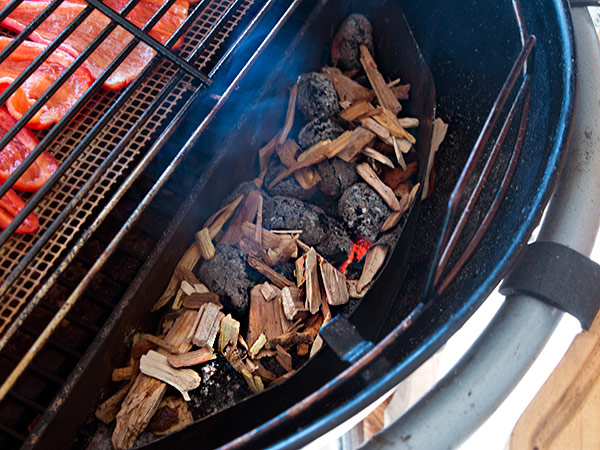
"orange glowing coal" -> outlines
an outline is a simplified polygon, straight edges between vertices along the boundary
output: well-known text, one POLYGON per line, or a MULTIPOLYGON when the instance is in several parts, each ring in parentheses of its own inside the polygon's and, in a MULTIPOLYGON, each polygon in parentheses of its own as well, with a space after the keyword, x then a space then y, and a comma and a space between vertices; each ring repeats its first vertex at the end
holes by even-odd
POLYGON ((341 265, 340 270, 341 273, 345 273, 346 269, 352 262, 361 260, 366 253, 372 245, 369 241, 363 238, 360 238, 353 242, 353 246, 346 261, 341 265))

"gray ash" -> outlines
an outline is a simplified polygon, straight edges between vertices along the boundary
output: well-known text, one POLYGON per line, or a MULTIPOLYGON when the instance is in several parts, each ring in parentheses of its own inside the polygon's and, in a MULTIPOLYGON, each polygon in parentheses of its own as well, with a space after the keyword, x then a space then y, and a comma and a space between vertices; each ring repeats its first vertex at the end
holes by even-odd
POLYGON ((361 68, 359 46, 363 43, 374 57, 373 30, 372 25, 368 19, 362 14, 352 14, 345 19, 340 28, 333 39, 331 51, 333 63, 343 71, 347 71, 361 68))
POLYGON ((365 183, 358 183, 353 185, 344 192, 338 203, 339 213, 347 228, 354 237, 359 238, 364 238, 371 242, 375 241, 381 227, 391 212, 391 211, 378 194, 365 183))
POLYGON ((238 247, 228 243, 221 243, 216 246, 216 251, 215 255, 211 260, 203 261, 198 270, 198 276, 199 280, 206 284, 209 290, 215 293, 221 297, 221 301, 226 309, 231 310, 243 316, 247 314, 249 303, 249 289, 255 284, 252 278, 256 273, 246 262, 247 255, 238 247))
MULTIPOLYGON (((306 200, 312 197, 318 189, 315 187, 305 191, 297 181, 293 175, 280 181, 276 185, 269 189, 269 194, 276 196, 287 196, 297 198, 302 200, 306 200)), ((285 170, 285 167, 277 163, 279 160, 274 158, 269 167, 265 179, 265 186, 267 186, 281 173, 285 170)))
POLYGON ((340 255, 345 252, 344 260, 351 246, 351 242, 347 232, 336 220, 328 217, 322 209, 291 197, 275 196, 265 202, 263 208, 263 226, 270 229, 302 229, 301 240, 309 246, 314 246, 317 251, 333 263, 339 261, 340 255))
POLYGON ((358 175, 354 164, 346 162, 339 158, 335 157, 336 158, 326 160, 320 163, 315 167, 321 178, 321 181, 318 186, 321 191, 330 196, 338 197, 350 186, 358 180, 358 175))
POLYGON ((189 404, 193 417, 197 420, 227 408, 239 402, 253 394, 241 375, 233 369, 224 357, 220 354, 216 352, 217 358, 195 369, 201 376, 202 382, 199 388, 189 392, 192 400, 189 404))
POLYGON ((339 112, 338 96, 332 83, 325 75, 315 72, 303 74, 298 78, 297 106, 307 120, 318 118, 325 118, 333 116, 339 112))
POLYGON ((274 270, 289 280, 294 280, 295 278, 295 273, 294 275, 295 267, 295 263, 291 262, 286 262, 273 266, 273 270, 274 270))
POLYGON ((321 141, 328 139, 334 140, 344 132, 344 128, 336 122, 330 119, 315 119, 306 124, 300 131, 298 135, 298 143, 302 149, 306 150, 307 149, 321 141))

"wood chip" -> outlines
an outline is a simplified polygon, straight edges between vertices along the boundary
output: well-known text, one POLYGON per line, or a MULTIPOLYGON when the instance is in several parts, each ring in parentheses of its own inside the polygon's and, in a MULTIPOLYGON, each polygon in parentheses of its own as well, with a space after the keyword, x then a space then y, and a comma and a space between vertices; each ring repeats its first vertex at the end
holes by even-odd
MULTIPOLYGON (((287 168, 294 166, 297 162, 297 156, 303 151, 294 140, 288 139, 285 143, 276 150, 282 164, 287 168)), ((293 174, 295 178, 304 190, 308 190, 310 189, 320 182, 321 179, 318 173, 313 169, 308 167, 303 169, 298 170, 293 174)))
POLYGON ((206 303, 198 312, 198 317, 200 318, 197 324, 192 341, 196 345, 200 347, 208 346, 213 347, 220 324, 221 317, 220 314, 220 308, 213 303, 206 303))
POLYGON ((249 355, 253 360, 256 356, 262 349, 267 342, 267 339, 263 332, 260 335, 255 341, 250 348, 248 352, 249 355))
POLYGON ((411 179, 417 172, 418 167, 418 163, 415 161, 407 164, 407 169, 405 170, 401 168, 396 168, 392 170, 384 170, 383 172, 382 181, 392 189, 395 189, 399 184, 407 181, 411 179))
POLYGON ((268 168, 270 160, 276 148, 279 135, 276 135, 265 145, 258 151, 260 172, 266 171, 268 168))
MULTIPOLYGON (((280 244, 283 236, 280 236, 274 231, 267 230, 263 228, 261 237, 262 245, 264 249, 272 249, 277 248, 280 244)), ((242 226, 242 235, 246 238, 251 239, 255 237, 257 228, 255 224, 249 222, 245 222, 242 226)))
POLYGON ((278 295, 275 289, 267 282, 266 282, 260 285, 259 284, 261 292, 264 298, 267 302, 270 301, 274 300, 277 296, 278 295))
POLYGON ((248 264, 262 274, 280 289, 287 286, 294 286, 294 283, 283 276, 264 263, 264 262, 253 257, 248 257, 248 264))
POLYGON ((362 126, 373 133, 386 144, 392 146, 393 144, 392 138, 390 132, 376 121, 373 118, 367 117, 361 118, 359 120, 362 126))
POLYGON ((131 349, 131 360, 139 360, 142 355, 146 354, 149 350, 154 349, 158 346, 157 345, 145 339, 141 339, 141 333, 136 341, 134 337, 134 342, 131 349))
POLYGON ((389 158, 381 153, 369 147, 365 147, 362 151, 362 154, 379 162, 393 169, 394 167, 393 161, 389 158))
POLYGON ((249 387, 254 393, 258 393, 265 389, 261 379, 257 376, 253 376, 247 369, 242 369, 241 373, 249 387))
POLYGON ((363 100, 352 104, 352 105, 342 110, 339 114, 341 118, 350 122, 354 121, 354 120, 367 114, 374 109, 370 103, 363 100))
POLYGON ((324 342, 321 336, 319 335, 318 335, 311 346, 310 351, 309 358, 313 358, 321 348, 324 342))
POLYGON ((349 298, 346 283, 346 277, 333 266, 324 259, 321 259, 319 263, 321 276, 327 301, 328 304, 333 306, 342 305, 348 302, 349 298))
POLYGON ((183 307, 189 309, 198 309, 202 306, 207 303, 213 303, 222 309, 222 305, 220 301, 220 297, 216 294, 210 292, 200 293, 196 292, 188 296, 183 299, 183 307))
POLYGON ((351 162, 365 148, 372 145, 376 138, 376 134, 362 127, 358 127, 352 131, 352 136, 350 141, 342 151, 337 156, 341 159, 347 162, 351 162))
POLYGON ((377 192, 393 211, 396 211, 400 209, 400 205, 393 191, 387 185, 383 183, 367 163, 360 163, 356 168, 358 174, 377 192))
POLYGON ((216 356, 213 351, 212 347, 204 347, 195 351, 183 353, 182 354, 170 355, 167 358, 168 363, 175 368, 190 367, 210 361, 216 359, 216 356))
POLYGON ((280 133, 277 142, 279 145, 283 144, 286 140, 293 125, 295 113, 298 88, 295 83, 290 89, 290 95, 285 119, 283 128, 280 133))
POLYGON ((360 292, 357 291, 359 280, 347 280, 348 291, 349 293, 350 298, 355 299, 361 299, 365 296, 369 289, 370 285, 366 286, 366 290, 365 288, 360 292))
POLYGON ((179 391, 186 401, 191 401, 188 391, 198 388, 201 383, 201 378, 199 374, 193 370, 189 369, 175 369, 168 363, 167 356, 161 354, 155 351, 151 351, 140 359, 140 371, 144 374, 162 381, 170 385, 179 391))
POLYGON ((416 139, 401 125, 396 115, 386 108, 382 106, 381 113, 372 116, 374 120, 389 131, 391 135, 401 139, 406 139, 413 144, 416 143, 416 139))
POLYGON ((399 100, 406 100, 409 98, 409 94, 411 86, 410 84, 406 84, 402 85, 394 86, 390 88, 395 97, 399 100))
POLYGON ((388 86, 383 77, 379 71, 375 62, 369 51, 365 45, 360 45, 360 50, 361 56, 360 61, 379 101, 380 105, 390 110, 395 114, 401 111, 402 108, 396 96, 388 86))
POLYGON ((344 75, 339 69, 330 67, 324 67, 322 71, 330 80, 334 86, 335 89, 341 102, 345 102, 354 103, 363 100, 369 102, 375 98, 375 93, 369 89, 362 86, 350 78, 344 75))
POLYGON ((112 371, 112 373, 111 378, 113 382, 117 382, 129 380, 131 378, 133 366, 126 366, 128 367, 117 368, 112 371))
MULTIPOLYGON (((181 280, 179 272, 175 271, 171 277, 165 290, 161 296, 157 301, 152 308, 152 311, 156 311, 164 306, 176 295, 180 285, 181 280)), ((186 251, 177 265, 177 268, 186 269, 192 271, 200 259, 200 252, 196 244, 192 244, 186 251)))
POLYGON ((281 298, 283 310, 285 315, 287 319, 291 321, 295 320, 299 318, 304 318, 308 312, 304 304, 300 299, 300 289, 293 287, 284 287, 281 292, 281 298))
POLYGON ((429 153, 427 169, 423 188, 422 199, 427 198, 431 193, 430 182, 430 178, 433 167, 436 154, 447 133, 448 125, 438 118, 434 122, 431 146, 429 153))
POLYGON ((264 299, 259 286, 255 286, 250 293, 250 303, 248 323, 248 330, 246 340, 251 347, 262 333, 264 334, 267 340, 274 338, 283 334, 293 327, 293 323, 286 318, 284 314, 279 293, 275 300, 268 302, 264 299))
POLYGON ((357 292, 359 293, 372 282, 375 276, 383 265, 389 249, 387 246, 381 245, 375 245, 370 248, 365 257, 365 261, 361 275, 357 287, 357 292))
POLYGON ((319 282, 317 260, 317 255, 315 250, 312 247, 306 254, 305 268, 306 286, 306 307, 310 312, 311 314, 315 314, 319 311, 322 302, 321 295, 321 291, 319 282))
POLYGON ((169 396, 162 400, 156 413, 149 424, 147 430, 158 436, 163 436, 168 435, 185 427, 194 421, 193 417, 185 401, 181 397, 169 396), (161 420, 164 416, 166 420, 161 420))
POLYGON ((304 284, 305 280, 305 270, 306 254, 304 254, 304 255, 297 259, 295 263, 295 267, 296 281, 297 286, 300 287, 304 284))
POLYGON ((296 240, 288 236, 282 238, 278 247, 273 249, 268 249, 267 252, 268 260, 268 264, 272 267, 282 263, 287 262, 292 258, 297 258, 298 254, 298 248, 296 240))
POLYGON ((208 228, 204 228, 195 234, 196 242, 200 251, 201 256, 206 260, 209 260, 213 258, 215 254, 215 248, 213 244, 212 240, 210 236, 210 232, 208 228))
MULTIPOLYGON (((136 376, 116 418, 116 425, 112 437, 113 447, 117 450, 123 450, 131 447, 141 432, 145 429, 158 407, 167 389, 167 385, 159 380, 141 373, 136 376)), ((179 353, 187 352, 191 346, 186 340, 187 334, 195 318, 195 313, 191 311, 185 311, 179 317, 164 339, 179 353)), ((159 354, 167 351, 160 349, 159 354)))
POLYGON ((401 218, 404 214, 410 207, 414 201, 416 197, 420 184, 418 182, 411 190, 408 194, 402 197, 400 201, 400 209, 389 216, 381 227, 380 231, 383 232, 387 231, 395 227, 399 222, 401 218))
POLYGON ((242 236, 241 228, 244 222, 249 222, 253 221, 256 215, 260 200, 261 195, 259 191, 256 190, 249 193, 239 209, 235 214, 225 234, 221 240, 223 242, 234 244, 238 244, 242 236))
POLYGON ((144 339, 154 344, 158 347, 162 348, 169 352, 174 353, 176 352, 176 350, 173 346, 173 345, 166 341, 165 340, 153 335, 149 334, 143 334, 141 339, 144 339))
POLYGON ((240 322, 235 319, 229 314, 221 319, 220 328, 219 338, 217 347, 219 352, 223 353, 226 347, 230 344, 234 346, 236 345, 240 336, 239 334, 240 328, 240 322))
POLYGON ((263 204, 263 200, 262 196, 258 196, 258 204, 256 216, 256 222, 254 239, 257 244, 262 247, 262 224, 263 204))
POLYGON ((95 412, 95 416, 101 421, 105 424, 108 425, 114 421, 120 408, 122 402, 129 390, 129 384, 124 384, 118 391, 103 402, 99 405, 95 412))
POLYGON ((278 337, 269 340, 265 347, 268 349, 274 349, 278 344, 285 349, 288 349, 294 346, 303 344, 310 345, 314 340, 314 335, 310 333, 304 332, 291 331, 284 334, 278 337))
POLYGON ((399 145, 398 140, 396 137, 392 137, 392 140, 395 154, 398 162, 400 166, 403 170, 407 170, 407 166, 403 156, 402 150, 401 150, 399 145))
POLYGON ((287 373, 293 370, 292 363, 292 357, 284 348, 277 344, 276 349, 277 353, 276 354, 276 360, 287 373))
POLYGON ((419 126, 420 122, 418 118, 413 118, 408 117, 404 118, 399 118, 397 119, 400 125, 405 129, 416 128, 419 126))
POLYGON ((210 236, 213 240, 222 229, 225 224, 233 215, 237 209, 244 199, 244 195, 240 195, 231 203, 223 207, 207 220, 204 226, 209 228, 210 236))

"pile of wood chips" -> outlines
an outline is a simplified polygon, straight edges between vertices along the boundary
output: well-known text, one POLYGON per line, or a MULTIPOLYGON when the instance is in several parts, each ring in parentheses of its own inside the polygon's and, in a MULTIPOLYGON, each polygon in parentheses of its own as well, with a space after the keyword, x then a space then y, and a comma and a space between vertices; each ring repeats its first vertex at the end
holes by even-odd
MULTIPOLYGON (((221 353, 255 393, 290 377, 297 368, 294 362, 312 357, 323 344, 317 331, 332 317, 330 308, 363 296, 384 262, 390 247, 376 244, 366 253, 362 274, 358 280, 350 280, 312 248, 303 244, 301 230, 269 230, 262 227, 262 198, 259 189, 237 199, 217 212, 208 220, 178 264, 165 291, 155 305, 154 311, 169 305, 172 311, 165 313, 159 335, 139 334, 134 338, 129 366, 113 370, 113 381, 127 381, 119 391, 99 406, 95 416, 107 424, 117 419, 112 441, 116 449, 129 448, 146 428, 159 408, 170 417, 162 428, 154 422, 150 429, 157 434, 173 432, 193 421, 185 401, 190 399, 189 392, 199 387, 202 378, 192 367, 211 360, 221 353), (248 264, 266 277, 267 282, 255 286, 251 291, 248 323, 243 326, 234 316, 225 313, 219 297, 196 278, 193 271, 201 259, 209 260, 215 256, 215 245, 219 241, 237 245, 248 254, 248 264), (273 265, 295 260, 295 280, 289 280, 274 270, 273 265), (286 374, 278 376, 266 369, 260 361, 266 357, 274 357, 286 374), (169 385, 178 390, 182 396, 163 399, 169 385), (248 329, 245 336, 240 335, 240 329, 248 329)), ((404 157, 412 148, 416 138, 405 130, 419 126, 418 119, 397 117, 402 108, 398 100, 408 99, 409 85, 400 85, 398 80, 386 83, 365 46, 361 46, 361 63, 373 89, 368 89, 335 68, 324 68, 323 72, 332 82, 339 96, 341 108, 339 116, 349 129, 336 139, 323 141, 301 153, 297 144, 288 137, 293 125, 297 88, 292 87, 284 128, 259 153, 261 173, 255 180, 257 187, 262 187, 270 158, 276 153, 287 169, 270 183, 271 187, 292 174, 305 190, 318 184, 319 176, 312 166, 328 158, 338 157, 348 162, 354 162, 358 173, 381 197, 393 211, 382 228, 382 232, 393 228, 413 203, 420 184, 412 185, 411 179, 417 170, 416 162, 406 164, 404 157)))

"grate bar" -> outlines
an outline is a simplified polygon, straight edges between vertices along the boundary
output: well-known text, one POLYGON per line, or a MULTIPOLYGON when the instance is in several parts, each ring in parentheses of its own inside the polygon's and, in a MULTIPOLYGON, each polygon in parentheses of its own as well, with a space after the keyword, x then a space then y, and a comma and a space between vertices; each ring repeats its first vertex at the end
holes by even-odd
MULTIPOLYGON (((0 401, 5 396, 25 369, 30 365, 32 360, 80 297, 93 278, 114 251, 123 237, 145 209, 187 153, 194 145, 218 112, 270 42, 283 26, 302 0, 293 0, 286 10, 238 74, 219 99, 208 115, 203 120, 190 138, 179 151, 165 170, 133 212, 130 217, 104 251, 102 255, 87 273, 57 313, 4 382, 0 387, 0 401)), ((124 193, 124 186, 130 185, 140 174, 172 133, 177 123, 181 120, 194 97, 199 93, 199 88, 196 91, 157 140, 153 144, 140 163, 128 177, 106 207, 109 211, 124 193)), ((79 240, 75 247, 80 247, 93 231, 89 228, 79 240)), ((262 8, 270 7, 276 0, 268 0, 262 8)), ((95 222, 100 222, 104 219, 103 210, 95 222)), ((44 295, 42 290, 36 294, 33 300, 44 295)), ((68 263, 68 256, 61 265, 68 263)), ((51 276, 47 284, 53 281, 51 276)))
MULTIPOLYGON (((142 125, 158 107, 161 101, 165 99, 172 89, 183 77, 183 73, 177 73, 167 85, 107 157, 82 188, 57 217, 29 251, 22 259, 0 286, 0 297, 6 293, 9 288, 48 241, 85 195, 95 184, 110 165, 126 146, 142 125)), ((135 81, 127 87, 124 93, 113 105, 71 153, 78 155, 83 152, 96 136, 104 127, 116 111, 118 111, 143 80, 158 63, 159 57, 149 64, 135 81)), ((225 21, 220 19, 202 41, 189 58, 190 62, 195 62, 225 21)), ((235 0, 226 11, 226 15, 233 13, 237 7, 243 0, 235 0)), ((0 341, 0 350, 12 333, 8 333, 0 341)), ((197 15, 201 12, 198 6, 194 11, 197 15)), ((172 39, 177 40, 180 36, 174 35, 172 39)), ((0 246, 2 243, 2 234, 0 234, 0 246)))
POLYGON ((27 437, 0 422, 0 431, 20 441, 24 442, 27 438, 27 437))
POLYGON ((191 75, 209 85, 212 81, 205 75, 192 66, 186 61, 174 53, 155 39, 145 32, 146 26, 142 30, 123 17, 126 13, 118 13, 98 0, 85 0, 91 5, 95 7, 115 22, 166 58, 191 75))
MULTIPOLYGON (((104 82, 135 48, 139 42, 135 37, 128 44, 119 55, 92 84, 65 115, 51 130, 34 151, 29 154, 0 187, 0 197, 4 195, 8 190, 62 130, 101 86, 104 82)), ((98 47, 117 25, 111 22, 94 40, 58 78, 42 96, 37 100, 0 141, 0 148, 6 146, 31 118, 60 87, 82 62, 98 47)), ((12 221, 7 228, 0 233, 0 246, 4 245, 17 228, 78 157, 86 147, 79 145, 59 167, 43 186, 36 192, 23 209, 12 221)), ((155 16, 144 26, 143 30, 151 29, 159 18, 155 16)), ((99 123, 108 121, 110 117, 105 116, 99 123)), ((123 102, 129 97, 123 94, 120 98, 123 102)), ((168 43, 175 42, 175 35, 169 39, 168 43)))
POLYGON ((9 397, 10 397, 17 402, 22 404, 34 410, 39 413, 43 413, 47 409, 40 404, 13 390, 9 393, 9 397))

